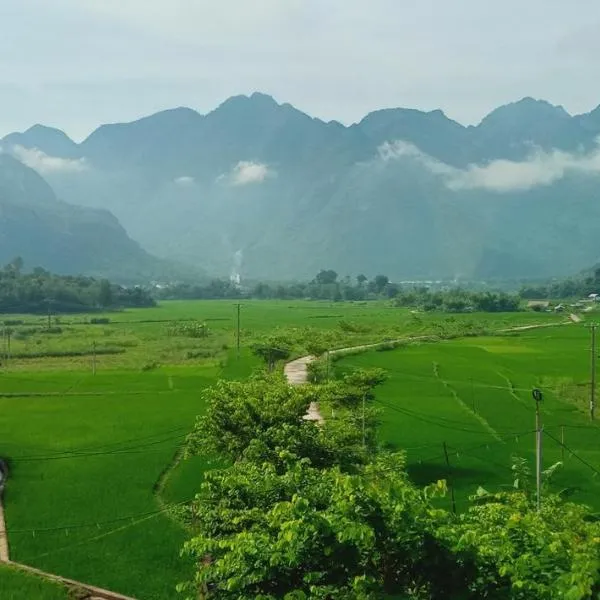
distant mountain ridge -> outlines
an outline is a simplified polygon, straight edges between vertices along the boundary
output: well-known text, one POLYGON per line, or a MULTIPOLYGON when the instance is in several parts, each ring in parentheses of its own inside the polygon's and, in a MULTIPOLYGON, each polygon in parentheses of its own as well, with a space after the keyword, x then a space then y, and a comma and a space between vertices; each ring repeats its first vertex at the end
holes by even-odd
POLYGON ((83 273, 102 276, 114 275, 120 281, 138 281, 160 271, 162 262, 148 254, 135 242, 129 238, 115 217, 109 211, 74 206, 58 200, 50 186, 36 172, 5 153, 0 153, 0 264, 6 264, 17 256, 21 256, 28 268, 39 266, 66 274, 78 274, 83 273))
POLYGON ((3 148, 42 173, 63 199, 112 210, 133 238, 159 256, 185 261, 219 275, 235 271, 249 277, 283 279, 310 276, 320 269, 332 267, 342 274, 385 272, 394 278, 443 278, 538 277, 570 273, 600 259, 597 231, 600 225, 598 137, 600 133, 600 107, 586 114, 571 116, 561 107, 530 97, 494 110, 477 125, 466 127, 448 118, 443 112, 396 108, 374 111, 352 126, 319 120, 261 93, 230 98, 206 116, 186 107, 167 110, 133 122, 101 126, 79 145, 58 130, 36 126, 22 134, 11 134, 0 141, 3 148), (58 159, 44 166, 45 157, 58 159))

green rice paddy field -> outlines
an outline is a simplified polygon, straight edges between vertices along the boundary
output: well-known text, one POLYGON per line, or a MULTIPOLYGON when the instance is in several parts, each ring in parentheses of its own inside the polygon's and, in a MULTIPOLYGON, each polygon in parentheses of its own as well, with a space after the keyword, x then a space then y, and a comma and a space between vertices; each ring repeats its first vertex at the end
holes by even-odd
MULTIPOLYGON (((10 475, 4 496, 12 560, 146 600, 176 598, 175 585, 187 577, 190 566, 178 556, 187 533, 166 512, 164 508, 192 498, 210 464, 196 458, 171 470, 173 458, 198 415, 203 412, 202 391, 220 377, 244 379, 259 365, 247 347, 257 338, 278 328, 287 332, 306 330, 327 332, 333 346, 340 347, 466 326, 475 322, 495 330, 521 325, 565 322, 564 316, 534 313, 458 316, 419 314, 377 303, 243 302, 241 356, 237 358, 234 346, 235 308, 231 301, 166 302, 159 307, 104 315, 111 322, 93 325, 89 321, 102 315, 58 315, 59 333, 44 333, 45 318, 9 316, 25 323, 12 327, 11 358, 0 371, 0 456, 9 461, 10 475), (210 334, 203 339, 170 334, 174 322, 205 321, 210 334), (96 374, 92 374, 90 348, 95 340, 97 349, 120 351, 97 356, 96 374)), ((530 386, 542 381, 548 390, 543 410, 547 433, 559 438, 564 424, 567 445, 585 461, 600 468, 597 434, 579 407, 559 395, 579 394, 576 384, 588 378, 587 330, 580 324, 520 332, 519 336, 471 338, 352 356, 338 363, 338 369, 377 364, 389 371, 390 378, 377 396, 383 419, 382 438, 388 444, 408 449, 411 473, 419 483, 451 474, 460 504, 478 483, 492 487, 511 482, 510 454, 531 456, 533 420, 530 386), (441 454, 444 440, 448 445, 452 467, 449 474, 441 454)), ((575 498, 594 504, 597 482, 591 469, 571 456, 556 485, 581 487, 575 498)), ((547 464, 561 458, 559 446, 546 436, 547 464)), ((0 572, 0 598, 13 598, 2 587, 13 579, 0 572)), ((41 593, 13 597, 45 598, 41 593)), ((59 597, 53 587, 46 597, 59 597)))
POLYGON ((4 600, 21 600, 25 599, 38 600, 69 600, 68 590, 58 584, 44 580, 36 576, 31 575, 10 567, 0 564, 0 597, 4 600))
POLYGON ((376 403, 381 412, 381 439, 391 447, 407 450, 410 471, 417 482, 425 483, 437 478, 448 478, 454 485, 458 509, 464 508, 469 495, 474 493, 479 485, 494 491, 513 484, 511 456, 529 458, 533 471, 535 442, 535 403, 530 392, 535 386, 543 390, 541 413, 544 429, 543 446, 544 468, 564 459, 563 466, 551 484, 554 491, 569 489, 573 499, 600 509, 600 431, 598 422, 591 422, 587 413, 590 354, 590 332, 582 323, 524 331, 509 336, 467 338, 413 346, 388 352, 371 352, 342 359, 336 368, 341 371, 357 367, 380 367, 387 371, 389 379, 376 393, 376 403), (446 461, 444 442, 448 452, 449 468, 446 461))

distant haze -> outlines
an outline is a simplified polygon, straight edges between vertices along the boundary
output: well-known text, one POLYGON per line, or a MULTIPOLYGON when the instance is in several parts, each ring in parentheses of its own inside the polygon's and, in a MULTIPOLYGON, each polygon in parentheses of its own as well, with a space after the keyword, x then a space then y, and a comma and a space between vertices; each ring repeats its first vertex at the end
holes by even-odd
MULTIPOLYGON (((167 107, 186 105, 206 113, 230 95, 261 90, 300 106, 316 117, 350 123, 381 106, 408 106, 426 110, 440 108, 462 124, 476 123, 495 106, 529 95, 562 105, 572 114, 590 111, 600 99, 600 35, 600 4, 595 0, 579 0, 569 3, 562 0, 460 0, 422 0, 418 2, 338 0, 158 0, 22 0, 2 3, 0 14, 3 33, 0 37, 0 54, 11 59, 0 61, 1 134, 25 129, 37 122, 59 127, 80 140, 100 123, 131 120, 167 107)), ((241 165, 239 175, 259 178, 267 175, 258 165, 241 165)))

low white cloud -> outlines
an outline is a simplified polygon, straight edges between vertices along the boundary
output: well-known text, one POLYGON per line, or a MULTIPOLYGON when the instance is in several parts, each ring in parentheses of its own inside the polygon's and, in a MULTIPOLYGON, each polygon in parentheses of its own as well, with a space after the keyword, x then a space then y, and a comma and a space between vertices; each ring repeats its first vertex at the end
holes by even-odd
POLYGON ((33 169, 41 174, 58 173, 73 173, 82 172, 88 169, 89 165, 85 158, 71 159, 51 156, 36 148, 26 148, 19 145, 12 146, 12 154, 24 164, 33 169))
POLYGON ((218 181, 227 180, 231 185, 240 186, 251 184, 263 183, 267 178, 275 176, 275 172, 269 168, 266 164, 249 161, 239 161, 229 174, 218 178, 218 181))
POLYGON ((416 145, 400 140, 392 142, 386 142, 378 148, 379 158, 385 162, 406 158, 415 159, 433 173, 441 175, 450 175, 456 169, 424 153, 416 145))
POLYGON ((190 187, 194 186, 195 182, 195 181, 194 177, 188 176, 182 176, 173 180, 173 181, 177 186, 182 187, 190 187))
POLYGON ((600 173, 600 149, 587 154, 573 154, 557 150, 549 152, 536 151, 525 160, 520 162, 507 160, 496 160, 484 165, 470 165, 464 170, 457 170, 447 184, 449 188, 454 190, 473 189, 485 189, 497 192, 525 191, 536 187, 550 185, 558 181, 570 172, 576 172, 586 174, 600 173))
POLYGON ((426 154, 412 144, 402 141, 397 141, 392 143, 388 142, 379 147, 378 154, 381 161, 399 160, 408 158, 417 161, 432 173, 443 177, 446 186, 453 191, 482 189, 499 193, 505 193, 530 190, 536 187, 550 185, 558 181, 570 173, 593 174, 600 174, 600 146, 588 153, 570 153, 558 150, 546 151, 535 149, 524 161, 517 161, 498 159, 485 164, 471 164, 463 169, 453 167, 426 154))

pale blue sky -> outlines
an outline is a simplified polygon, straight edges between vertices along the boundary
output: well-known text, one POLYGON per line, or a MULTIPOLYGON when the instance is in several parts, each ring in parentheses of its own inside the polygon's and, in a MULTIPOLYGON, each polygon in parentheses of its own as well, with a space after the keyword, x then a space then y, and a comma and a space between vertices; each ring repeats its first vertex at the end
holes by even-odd
POLYGON ((129 120, 166 108, 185 105, 206 113, 230 95, 260 90, 320 118, 354 122, 372 110, 393 105, 429 109, 442 108, 449 116, 464 123, 476 123, 494 107, 527 95, 546 99, 574 113, 589 111, 600 103, 600 2, 594 0, 248 0, 0 0, 0 135, 40 122, 61 128, 79 140, 101 123, 129 120))

